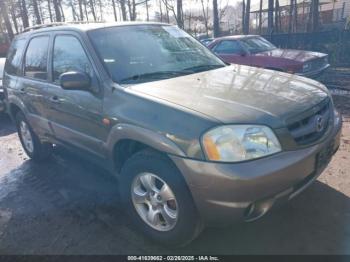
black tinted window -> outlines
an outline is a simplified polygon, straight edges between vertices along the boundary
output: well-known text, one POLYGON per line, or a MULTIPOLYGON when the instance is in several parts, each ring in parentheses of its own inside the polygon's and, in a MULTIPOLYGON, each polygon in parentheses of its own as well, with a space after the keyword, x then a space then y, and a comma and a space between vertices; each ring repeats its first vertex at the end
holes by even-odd
POLYGON ((45 36, 40 37, 36 37, 31 40, 28 46, 25 57, 25 70, 24 74, 29 77, 34 78, 47 80, 47 59, 48 49, 49 37, 45 36))
POLYGON ((17 75, 20 74, 21 63, 21 59, 26 40, 22 39, 17 39, 19 40, 14 40, 14 41, 11 46, 6 60, 5 71, 9 74, 13 75, 17 75))
POLYGON ((214 51, 217 53, 236 54, 240 52, 241 52, 241 48, 239 43, 236 41, 226 40, 228 41, 223 41, 218 44, 215 48, 214 51))
POLYGON ((81 44, 77 38, 73 36, 68 36, 56 36, 54 45, 53 66, 53 71, 54 81, 57 82, 61 74, 66 72, 73 71, 78 71, 87 73, 92 78, 92 70, 87 56, 81 44))

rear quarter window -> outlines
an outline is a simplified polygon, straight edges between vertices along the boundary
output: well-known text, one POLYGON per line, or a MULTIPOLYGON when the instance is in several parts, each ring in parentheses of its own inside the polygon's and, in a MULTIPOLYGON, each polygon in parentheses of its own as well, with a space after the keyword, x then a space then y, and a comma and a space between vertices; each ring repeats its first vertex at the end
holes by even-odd
POLYGON ((20 75, 21 63, 21 59, 25 45, 26 41, 25 39, 17 39, 15 40, 14 40, 10 48, 6 61, 5 68, 5 72, 11 75, 20 75))

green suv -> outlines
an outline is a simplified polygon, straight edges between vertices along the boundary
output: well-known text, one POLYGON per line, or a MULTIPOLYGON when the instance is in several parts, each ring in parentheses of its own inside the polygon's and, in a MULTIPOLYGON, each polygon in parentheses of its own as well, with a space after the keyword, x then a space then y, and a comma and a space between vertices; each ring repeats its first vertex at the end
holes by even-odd
POLYGON ((173 25, 154 23, 116 23, 110 24, 58 24, 29 29, 16 37, 11 46, 6 63, 3 82, 7 111, 16 123, 20 140, 27 154, 36 162, 49 158, 54 145, 63 145, 104 167, 118 178, 122 199, 129 216, 140 230, 154 240, 172 246, 185 245, 195 238, 205 226, 225 225, 237 221, 254 221, 278 204, 290 200, 311 184, 322 172, 340 145, 341 119, 325 86, 313 80, 280 72, 238 65, 227 65, 199 42, 173 25))

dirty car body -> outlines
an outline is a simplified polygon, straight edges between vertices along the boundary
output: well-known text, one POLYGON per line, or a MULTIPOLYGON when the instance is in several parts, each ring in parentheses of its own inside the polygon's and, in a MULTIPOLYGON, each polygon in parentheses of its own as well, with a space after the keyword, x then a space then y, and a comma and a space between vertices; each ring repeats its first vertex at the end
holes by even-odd
POLYGON ((309 51, 277 48, 271 43, 262 37, 254 35, 238 35, 236 36, 231 36, 218 38, 209 44, 209 48, 226 62, 265 68, 313 78, 318 78, 322 75, 324 71, 328 69, 330 65, 328 61, 328 55, 322 53, 309 51))
POLYGON ((340 116, 335 109, 330 95, 325 86, 313 80, 285 73, 240 65, 227 66, 203 46, 187 34, 175 27, 164 24, 143 23, 107 25, 96 24, 59 26, 32 31, 18 36, 10 50, 10 60, 6 66, 4 82, 8 112, 18 124, 20 137, 25 149, 26 124, 31 126, 32 132, 43 143, 64 145, 84 155, 107 169, 123 181, 122 191, 126 191, 126 197, 130 196, 127 175, 132 176, 132 170, 140 170, 130 183, 139 191, 147 193, 138 180, 145 173, 140 166, 148 163, 139 160, 142 156, 151 159, 161 158, 159 166, 169 163, 167 170, 175 170, 173 177, 161 176, 162 168, 158 169, 150 163, 146 169, 165 185, 156 191, 157 199, 152 194, 144 201, 152 209, 140 206, 137 199, 130 203, 135 216, 139 215, 143 230, 155 240, 173 243, 175 237, 184 243, 191 240, 201 230, 191 231, 194 224, 215 225, 237 221, 249 221, 259 218, 276 204, 291 199, 312 183, 321 173, 339 146, 341 127, 340 116), (41 43, 47 42, 47 59, 40 65, 27 66, 22 64, 31 53, 30 46, 38 37, 41 43), (161 215, 150 220, 150 212, 160 207, 160 196, 164 188, 173 188, 167 193, 172 203, 163 203, 172 216, 161 215), (85 58, 83 67, 79 56, 79 66, 66 68, 59 62, 70 57, 70 50, 64 51, 66 45, 77 54, 78 46, 85 58), (181 230, 183 221, 192 221, 186 232, 181 230), (177 182, 173 183, 174 176, 182 177, 177 182), (133 161, 141 164, 133 167, 133 161), (76 72, 80 70, 85 70, 85 74, 76 72), (182 198, 188 195, 183 205, 182 198), (185 216, 181 221, 177 216, 185 216), (181 188, 176 187, 184 181, 181 188), (142 38, 143 42, 135 41, 142 38))

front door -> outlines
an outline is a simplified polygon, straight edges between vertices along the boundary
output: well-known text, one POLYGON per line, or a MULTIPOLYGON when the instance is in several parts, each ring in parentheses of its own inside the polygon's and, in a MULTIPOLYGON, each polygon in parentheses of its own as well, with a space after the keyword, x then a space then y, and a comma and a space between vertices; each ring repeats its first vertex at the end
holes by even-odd
POLYGON ((56 139, 84 150, 103 158, 106 156, 102 146, 103 141, 106 137, 107 131, 102 121, 103 117, 102 108, 103 97, 102 90, 99 89, 98 80, 97 76, 85 48, 77 35, 65 34, 59 34, 54 37, 52 52, 52 84, 48 87, 47 98, 50 110, 50 122, 56 139), (78 71, 87 73, 91 79, 91 89, 83 90, 65 90, 61 88, 59 79, 60 75, 71 71, 78 71))

